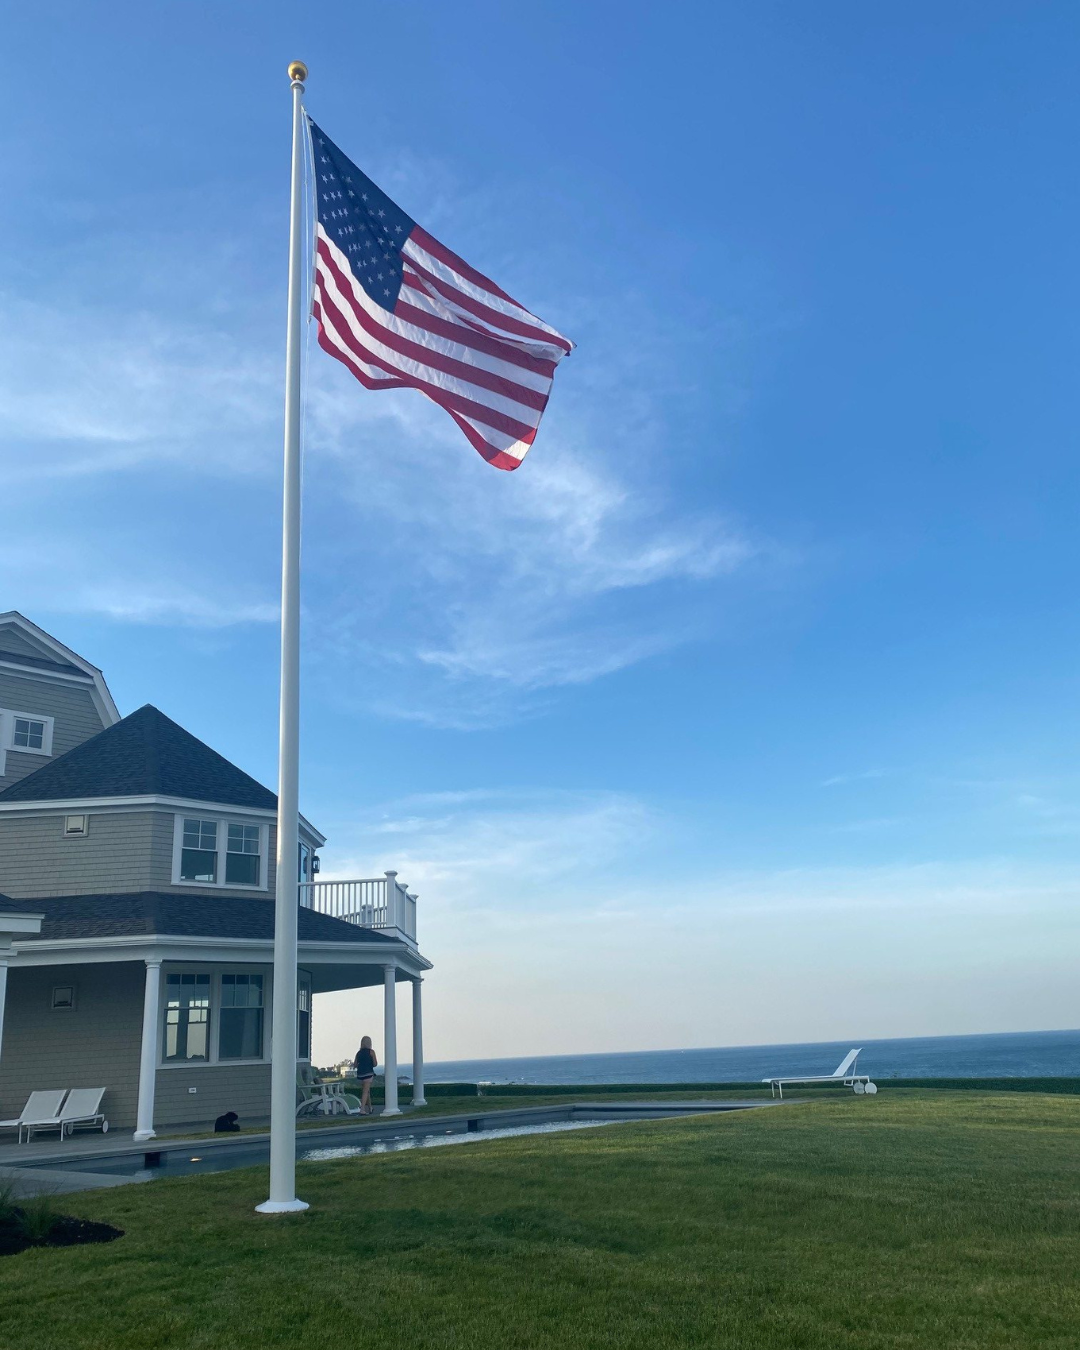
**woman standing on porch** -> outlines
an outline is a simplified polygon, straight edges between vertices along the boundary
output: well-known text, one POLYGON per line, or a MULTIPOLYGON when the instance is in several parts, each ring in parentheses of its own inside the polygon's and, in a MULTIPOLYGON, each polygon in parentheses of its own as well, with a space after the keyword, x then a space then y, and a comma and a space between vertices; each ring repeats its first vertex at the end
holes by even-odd
POLYGON ((354 1066, 357 1079, 361 1086, 362 1091, 361 1100, 361 1113, 366 1114, 371 1114, 370 1094, 377 1058, 372 1047, 371 1037, 366 1035, 362 1038, 360 1047, 355 1057, 354 1066))

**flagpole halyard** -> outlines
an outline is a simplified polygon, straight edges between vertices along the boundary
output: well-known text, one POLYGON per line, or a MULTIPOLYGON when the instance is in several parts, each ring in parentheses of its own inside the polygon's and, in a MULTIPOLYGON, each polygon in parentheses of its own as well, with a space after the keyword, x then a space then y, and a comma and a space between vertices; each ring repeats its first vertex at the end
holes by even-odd
POLYGON ((288 67, 293 103, 293 118, 284 443, 279 756, 271 1074, 270 1198, 255 1208, 263 1214, 303 1211, 309 1206, 295 1196, 295 1103, 297 1032, 297 976, 299 768, 299 659, 301 484, 300 429, 304 270, 302 234, 303 221, 304 117, 302 103, 307 67, 297 60, 288 67))

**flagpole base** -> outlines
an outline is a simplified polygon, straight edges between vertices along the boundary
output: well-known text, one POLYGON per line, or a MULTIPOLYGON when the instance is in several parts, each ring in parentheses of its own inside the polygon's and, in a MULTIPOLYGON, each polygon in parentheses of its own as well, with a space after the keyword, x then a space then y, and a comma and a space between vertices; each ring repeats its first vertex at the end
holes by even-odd
POLYGON ((255 1207, 255 1212, 263 1214, 275 1214, 306 1211, 309 1207, 308 1203, 296 1198, 289 1201, 278 1201, 268 1200, 255 1207))

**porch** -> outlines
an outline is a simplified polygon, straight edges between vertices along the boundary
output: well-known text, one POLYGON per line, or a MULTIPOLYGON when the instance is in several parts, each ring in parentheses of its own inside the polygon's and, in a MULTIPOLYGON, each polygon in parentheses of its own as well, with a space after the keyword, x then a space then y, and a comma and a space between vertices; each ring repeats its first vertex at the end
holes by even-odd
MULTIPOLYGON (((265 901, 238 897, 194 897, 142 892, 136 895, 67 897, 34 901, 35 915, 0 913, 0 929, 24 922, 41 932, 9 932, 0 956, 0 1119, 17 1116, 32 1089, 106 1086, 104 1109, 112 1124, 142 1140, 156 1138, 159 1128, 208 1127, 227 1109, 252 1122, 268 1112, 272 1045, 273 907, 265 901)), ((413 1062, 417 1104, 423 1103, 422 977, 430 967, 402 926, 415 927, 415 900, 392 876, 381 878, 382 898, 370 882, 341 884, 336 900, 342 918, 331 917, 313 903, 302 907, 299 918, 300 1003, 297 1009, 299 1047, 309 1047, 314 993, 382 986, 384 1019, 380 1056, 386 1072, 386 1115, 397 1115, 397 984, 411 984, 413 1062)))

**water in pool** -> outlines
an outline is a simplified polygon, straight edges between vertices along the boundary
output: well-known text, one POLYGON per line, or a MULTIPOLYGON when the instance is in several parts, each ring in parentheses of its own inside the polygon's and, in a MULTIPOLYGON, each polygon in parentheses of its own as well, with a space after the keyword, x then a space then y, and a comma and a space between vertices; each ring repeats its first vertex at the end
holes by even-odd
MULTIPOLYGON (((269 1147, 264 1143, 245 1146, 239 1143, 234 1146, 214 1148, 199 1153, 197 1145, 189 1151, 161 1151, 159 1165, 147 1168, 142 1153, 112 1157, 84 1158, 70 1162, 41 1164, 63 1170, 94 1174, 121 1175, 142 1179, 216 1172, 269 1163, 269 1147)), ((302 1138, 298 1140, 297 1161, 323 1162, 367 1155, 472 1142, 478 1140, 553 1133, 618 1123, 610 1119, 575 1119, 511 1127, 496 1127, 470 1131, 465 1124, 443 1133, 420 1133, 327 1146, 305 1146, 302 1138)))

